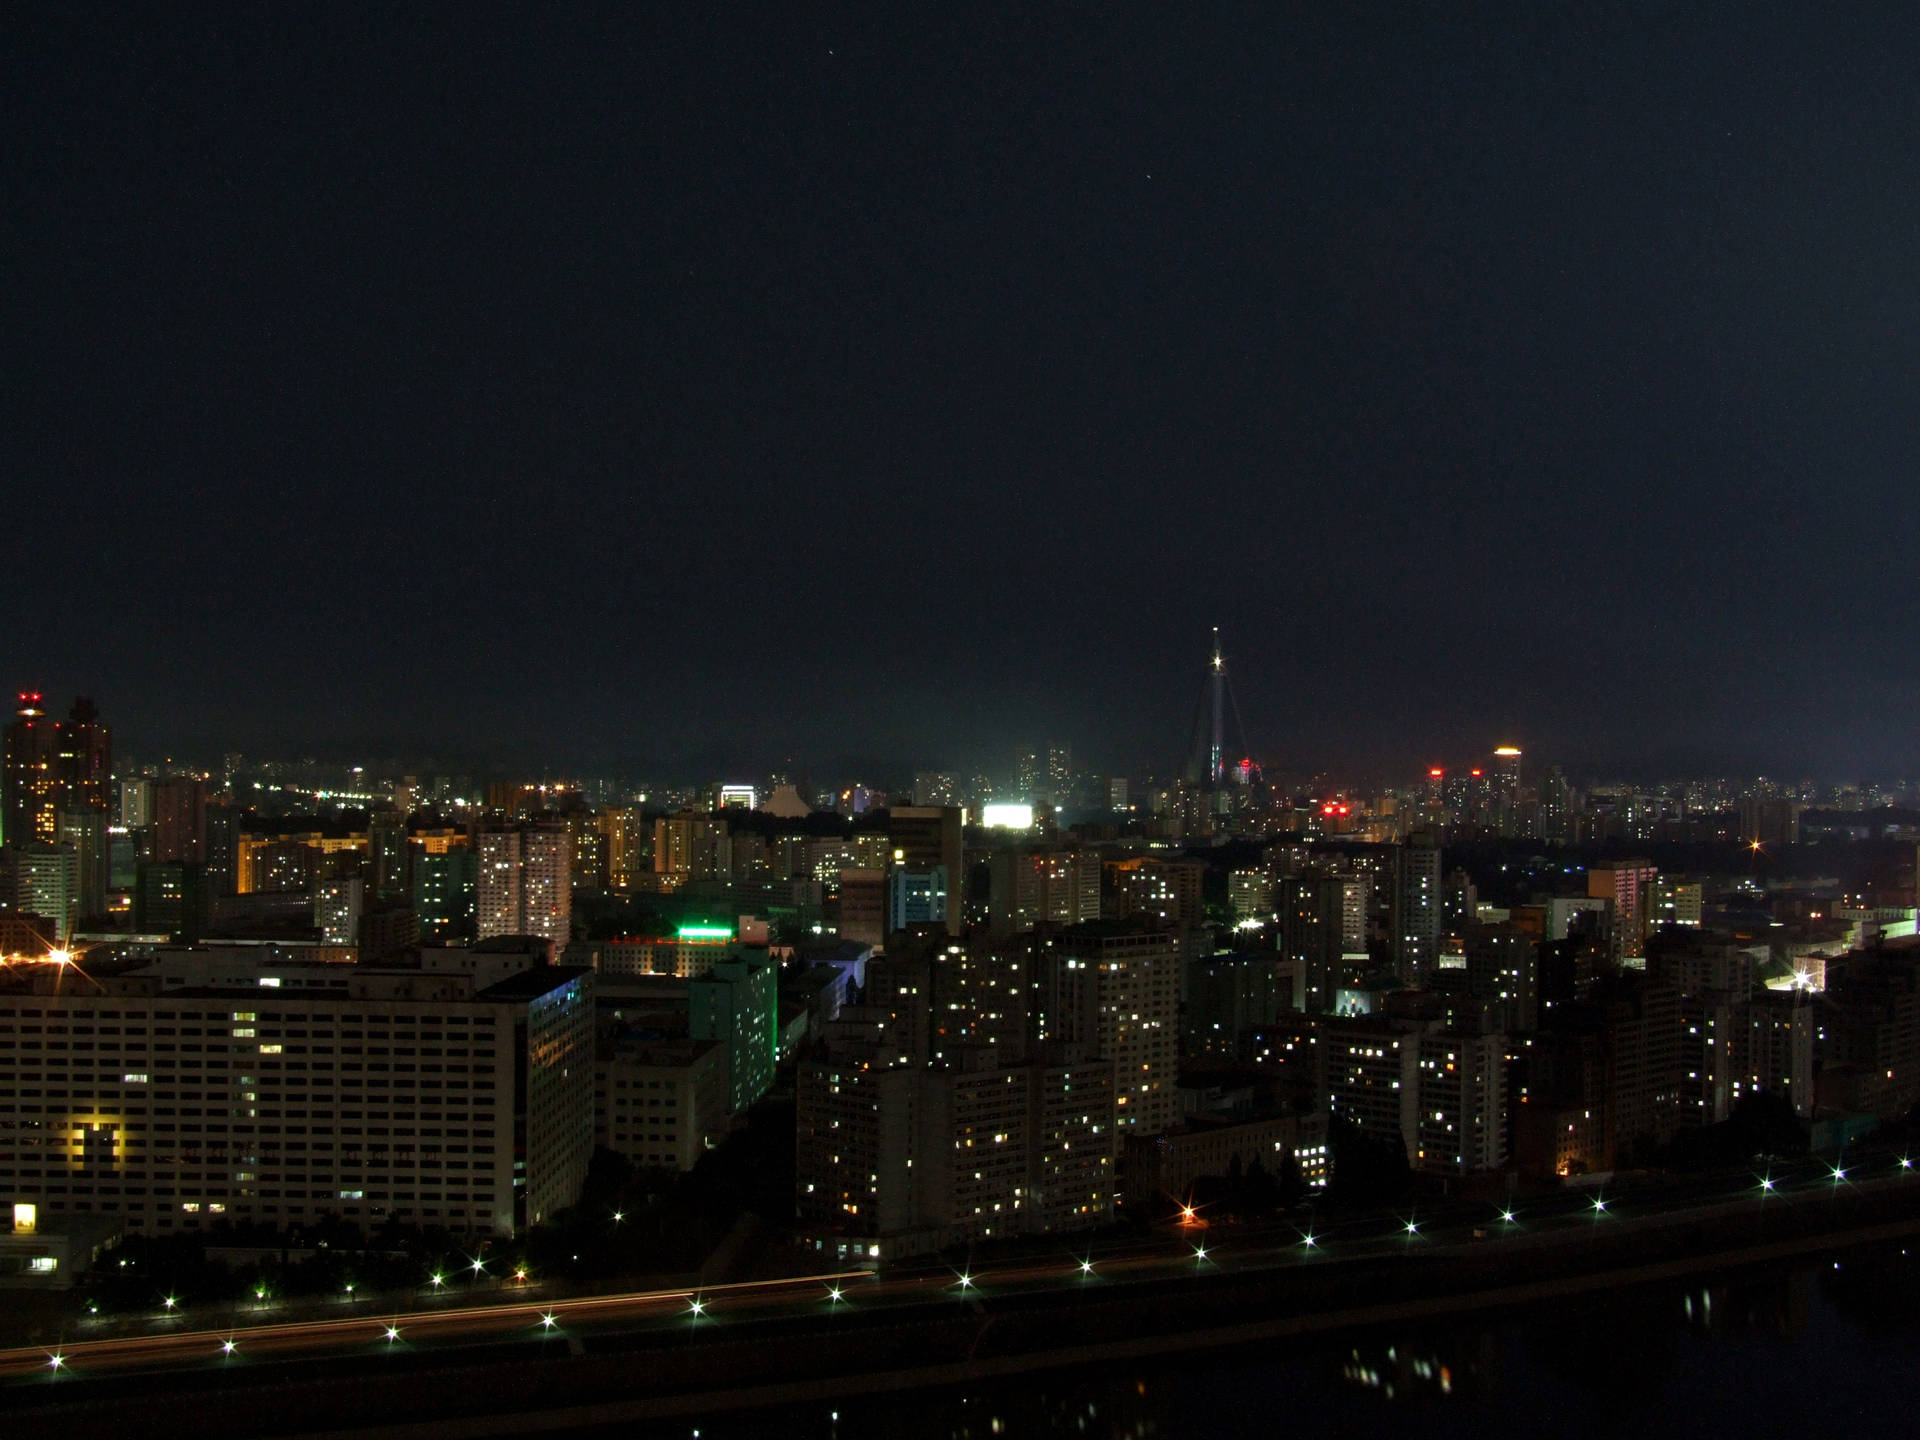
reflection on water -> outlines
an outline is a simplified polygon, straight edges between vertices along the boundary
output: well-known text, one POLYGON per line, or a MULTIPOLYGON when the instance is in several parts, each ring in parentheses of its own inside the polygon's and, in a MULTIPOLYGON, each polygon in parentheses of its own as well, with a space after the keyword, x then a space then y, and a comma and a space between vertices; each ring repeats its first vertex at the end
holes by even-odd
MULTIPOLYGON (((1895 1246, 1578 1300, 1537 1309, 1169 1359, 1107 1371, 1046 1374, 970 1389, 860 1398, 793 1414, 720 1416, 698 1424, 702 1440, 769 1434, 849 1440, 907 1435, 979 1440, 1061 1437, 1090 1440, 1180 1440, 1184 1437, 1271 1437, 1302 1429, 1329 1436, 1425 1437, 1536 1434, 1550 1426, 1556 1440, 1632 1432, 1638 1436, 1819 1436, 1842 1422, 1851 1435, 1913 1434, 1911 1381, 1920 1326, 1920 1255, 1895 1246)), ((651 1432, 688 1437, 688 1425, 651 1432)))
POLYGON ((1371 1336, 1354 1340, 1337 1367, 1337 1380, 1354 1389, 1377 1392, 1381 1400, 1409 1404, 1473 1397, 1484 1392, 1497 1371, 1497 1351, 1491 1331, 1482 1330, 1435 1338, 1410 1339, 1404 1334, 1388 1339, 1371 1336))
POLYGON ((1802 1266, 1779 1276, 1702 1285, 1686 1290, 1681 1297, 1682 1315, 1690 1331, 1732 1339, 1748 1336, 1795 1337, 1805 1331, 1812 1319, 1815 1300, 1816 1274, 1811 1266, 1802 1266))

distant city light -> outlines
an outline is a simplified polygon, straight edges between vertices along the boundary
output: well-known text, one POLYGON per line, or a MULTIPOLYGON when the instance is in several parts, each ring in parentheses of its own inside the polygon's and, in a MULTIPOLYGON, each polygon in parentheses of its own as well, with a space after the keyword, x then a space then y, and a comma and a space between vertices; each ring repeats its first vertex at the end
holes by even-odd
POLYGON ((1034 810, 1031 804, 990 803, 982 806, 982 824, 988 828, 1031 829, 1034 819, 1034 810))

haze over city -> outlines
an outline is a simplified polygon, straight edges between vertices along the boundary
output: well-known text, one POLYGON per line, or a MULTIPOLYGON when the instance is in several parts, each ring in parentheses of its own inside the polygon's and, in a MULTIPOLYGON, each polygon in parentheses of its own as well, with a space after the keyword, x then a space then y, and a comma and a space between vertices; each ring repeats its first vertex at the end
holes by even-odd
POLYGON ((1900 7, 1741 15, 1698 7, 1517 5, 1490 22, 1413 4, 1065 15, 982 7, 948 18, 817 8, 747 28, 700 8, 471 22, 364 7, 96 17, 50 8, 10 25, 7 315, 18 365, 1 401, 10 474, 7 671, 20 685, 103 696, 141 752, 427 753, 688 772, 810 755, 973 768, 1052 736, 1104 765, 1149 771, 1178 761, 1210 625, 1226 632, 1253 747, 1274 766, 1407 771, 1508 738, 1568 764, 1889 778, 1911 768, 1920 682, 1909 659, 1915 512, 1916 154, 1900 7))

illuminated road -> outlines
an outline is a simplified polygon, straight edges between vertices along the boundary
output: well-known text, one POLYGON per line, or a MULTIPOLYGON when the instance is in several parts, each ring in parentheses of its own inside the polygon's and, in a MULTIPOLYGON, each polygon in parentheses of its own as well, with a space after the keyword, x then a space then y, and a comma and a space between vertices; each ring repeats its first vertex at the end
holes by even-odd
POLYGON ((443 1305, 391 1314, 215 1326, 189 1315, 155 1316, 151 1331, 0 1351, 0 1378, 78 1381, 88 1375, 187 1369, 487 1345, 567 1346, 583 1336, 735 1321, 814 1317, 885 1308, 912 1308, 1110 1284, 1418 1255, 1436 1258, 1461 1250, 1553 1245, 1602 1225, 1652 1229, 1709 1216, 1735 1223, 1741 1215, 1783 1206, 1807 1206, 1860 1187, 1920 1186, 1920 1173, 1903 1154, 1863 1150, 1850 1161, 1782 1160, 1737 1173, 1529 1196, 1511 1209, 1484 1201, 1443 1201, 1392 1215, 1373 1214, 1321 1226, 1310 1216, 1255 1225, 1175 1226, 1138 1241, 991 1261, 978 1270, 941 1265, 876 1274, 862 1269, 778 1280, 539 1301, 443 1305))

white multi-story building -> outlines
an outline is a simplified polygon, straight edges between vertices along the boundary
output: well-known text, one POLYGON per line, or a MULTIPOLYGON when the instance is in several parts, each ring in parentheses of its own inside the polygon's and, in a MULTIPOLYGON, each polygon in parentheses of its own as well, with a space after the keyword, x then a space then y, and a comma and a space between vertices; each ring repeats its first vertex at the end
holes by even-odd
POLYGON ((476 891, 477 936, 483 940, 500 935, 536 935, 552 940, 556 954, 570 939, 571 889, 571 837, 562 826, 536 824, 482 831, 478 837, 478 869, 476 891))
POLYGON ((1178 1115, 1177 1072, 1178 1056, 1179 949, 1174 933, 1120 922, 1101 922, 1061 931, 1047 948, 1037 988, 1036 1038, 1072 1047, 1114 1062, 1117 1120, 1123 1132, 1144 1135, 1171 1129, 1178 1115))
POLYGON ((1393 935, 1394 964, 1403 984, 1423 988, 1438 965, 1442 906, 1441 850, 1431 835, 1422 832, 1394 850, 1393 935))
POLYGON ((23 913, 37 915, 52 923, 55 945, 66 946, 79 920, 80 862, 77 847, 72 844, 28 844, 17 847, 12 853, 13 881, 12 908, 23 913))
POLYGON ((1420 1046, 1428 1025, 1419 1022, 1369 1016, 1354 1019, 1323 1017, 1317 1022, 1324 1050, 1323 1060, 1330 1107, 1368 1137, 1381 1142, 1399 1141, 1411 1159, 1417 1143, 1420 1046))
POLYGON ((320 882, 316 887, 314 897, 314 917, 323 944, 331 946, 357 946, 359 939, 359 928, 363 905, 363 879, 356 875, 320 882))
POLYGON ((597 1143, 642 1167, 691 1171, 703 1155, 720 1144, 728 1133, 727 1046, 708 1040, 639 1040, 608 1036, 596 1061, 597 1143))
POLYGON ((290 984, 295 965, 260 969, 252 983, 166 987, 156 965, 94 976, 90 985, 53 970, 16 979, 0 995, 0 1201, 37 1205, 42 1215, 92 1213, 137 1234, 197 1229, 221 1218, 285 1226, 335 1215, 366 1226, 386 1219, 509 1235, 575 1203, 594 1138, 592 972, 538 965, 482 987, 471 974, 317 965, 323 987, 290 984))
POLYGON ((921 1252, 971 1240, 1091 1228, 1111 1221, 1114 1212, 1117 1139, 1111 1062, 1006 1064, 998 1052, 982 1045, 950 1052, 947 1062, 931 1067, 900 1055, 883 1033, 887 1021, 875 1012, 843 1011, 830 1056, 803 1062, 798 1075, 798 1208, 822 1245, 836 1245, 843 1256, 921 1252))
POLYGON ((1229 902, 1235 922, 1270 922, 1275 915, 1273 878, 1265 871, 1256 869, 1242 869, 1231 872, 1229 879, 1229 902))

